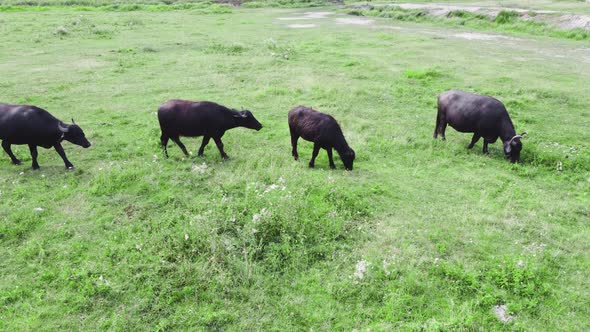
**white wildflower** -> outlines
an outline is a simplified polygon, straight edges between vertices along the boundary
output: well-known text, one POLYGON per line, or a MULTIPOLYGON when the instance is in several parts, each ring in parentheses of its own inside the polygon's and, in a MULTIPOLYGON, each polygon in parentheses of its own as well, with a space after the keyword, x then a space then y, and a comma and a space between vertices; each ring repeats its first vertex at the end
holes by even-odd
POLYGON ((356 268, 354 274, 355 277, 361 280, 364 279, 369 263, 363 259, 356 264, 356 268))
POLYGON ((204 174, 208 172, 209 168, 207 164, 205 163, 200 164, 202 165, 193 165, 192 170, 192 171, 200 174, 204 174))
POLYGON ((100 275, 98 279, 99 283, 101 283, 105 285, 109 285, 110 283, 102 276, 104 275, 100 275))
POLYGON ((270 214, 265 207, 258 213, 253 215, 253 217, 252 221, 255 223, 257 223, 270 216, 270 214))
POLYGON ((263 193, 264 194, 265 194, 278 188, 279 188, 279 186, 275 184, 272 184, 267 187, 266 188, 263 193))
POLYGON ((389 267, 391 264, 384 259, 382 265, 383 263, 383 269, 385 273, 386 276, 388 276, 392 273, 389 271, 389 267))
POLYGON ((189 235, 185 233, 184 237, 185 241, 188 241, 189 239, 189 235))
POLYGON ((41 212, 45 210, 41 207, 38 207, 33 210, 39 212, 41 212))

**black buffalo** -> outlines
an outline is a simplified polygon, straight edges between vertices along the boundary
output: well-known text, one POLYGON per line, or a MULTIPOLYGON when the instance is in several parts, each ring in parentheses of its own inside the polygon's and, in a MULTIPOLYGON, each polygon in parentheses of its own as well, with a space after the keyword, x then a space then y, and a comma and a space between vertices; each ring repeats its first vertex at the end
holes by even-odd
POLYGON ((0 140, 2 140, 2 146, 5 151, 10 157, 13 164, 18 165, 22 162, 16 158, 12 152, 11 147, 12 144, 21 145, 25 144, 29 146, 30 151, 32 158, 32 165, 33 169, 39 169, 37 147, 40 146, 48 149, 54 147, 63 160, 67 169, 72 169, 74 166, 67 158, 62 146, 61 142, 65 140, 88 149, 92 145, 86 138, 81 128, 74 123, 70 125, 64 123, 53 116, 45 110, 38 107, 27 105, 20 105, 0 104, 0 140))
POLYGON ((213 102, 203 101, 171 100, 159 106, 158 113, 158 117, 161 129, 161 143, 167 158, 167 144, 170 139, 176 143, 182 150, 184 154, 188 156, 186 148, 180 140, 180 136, 191 137, 203 136, 203 140, 198 152, 198 156, 202 156, 205 147, 212 137, 219 150, 222 158, 229 159, 223 148, 222 137, 227 130, 237 127, 244 127, 257 130, 261 129, 262 125, 258 122, 250 111, 246 110, 239 111, 234 109, 230 109, 226 107, 213 102))
POLYGON ((299 137, 314 143, 312 158, 309 163, 309 167, 313 168, 317 156, 321 147, 325 149, 328 155, 330 168, 335 169, 332 152, 333 147, 338 152, 344 165, 347 170, 352 170, 355 157, 355 153, 353 149, 349 147, 337 122, 332 116, 314 110, 304 106, 297 106, 289 111, 288 116, 288 122, 290 130, 292 147, 292 156, 298 161, 297 142, 299 137))
POLYGON ((513 163, 518 162, 522 148, 521 138, 525 133, 517 135, 509 115, 504 105, 498 100, 492 97, 479 95, 456 90, 452 90, 443 93, 438 96, 438 110, 435 128, 433 136, 436 139, 439 133, 445 141, 445 131, 447 124, 460 132, 470 132, 474 133, 472 140, 468 147, 470 150, 474 145, 482 136, 484 140, 483 147, 483 153, 488 153, 488 144, 496 142, 499 136, 503 143, 503 149, 506 157, 513 163))

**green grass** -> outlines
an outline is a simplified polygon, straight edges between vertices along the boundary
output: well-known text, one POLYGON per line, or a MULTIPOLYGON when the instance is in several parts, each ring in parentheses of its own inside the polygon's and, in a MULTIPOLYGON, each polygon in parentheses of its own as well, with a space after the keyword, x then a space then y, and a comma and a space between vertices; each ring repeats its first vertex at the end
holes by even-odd
POLYGON ((4 37, 0 61, 2 102, 38 104, 63 120, 74 118, 94 145, 87 150, 65 143, 65 150, 77 169, 68 173, 55 151, 40 150, 41 171, 32 171, 27 147, 13 147, 25 165, 13 167, 4 153, 0 162, 0 329, 5 330, 439 330, 583 330, 590 324, 588 298, 590 186, 588 63, 571 59, 580 49, 579 42, 552 39, 522 40, 515 44, 452 38, 457 30, 407 23, 400 29, 388 29, 383 19, 370 26, 338 25, 332 18, 314 21, 319 28, 291 29, 279 17, 301 16, 305 10, 237 9, 212 15, 199 10, 88 12, 55 9, 50 11, 0 13, 0 31, 4 37), (495 96, 507 105, 518 132, 528 131, 520 165, 507 163, 498 143, 490 146, 490 156, 481 154, 481 142, 472 150, 465 149, 471 137, 448 128, 446 142, 432 140, 437 94, 453 87, 495 96), (186 159, 175 145, 169 145, 170 160, 165 159, 158 145, 159 129, 155 113, 159 104, 171 98, 217 101, 230 107, 250 109, 265 127, 259 132, 238 128, 224 135, 225 150, 233 159, 224 162, 212 143, 201 158, 195 156, 200 139, 182 139, 194 155, 186 159), (306 167, 312 151, 311 142, 300 141, 300 162, 292 161, 286 116, 289 109, 301 103, 336 116, 357 156, 354 171, 330 170, 325 152, 321 152, 313 171, 306 167), (505 303, 516 319, 504 325, 493 316, 492 306, 505 303))
POLYGON ((313 7, 331 5, 335 1, 325 0, 121 0, 117 1, 103 0, 0 0, 0 11, 43 11, 55 9, 65 10, 65 9, 81 11, 135 11, 139 10, 158 11, 164 11, 184 9, 202 8, 213 5, 218 7, 221 5, 227 6, 238 5, 248 8, 275 7, 295 8, 300 7, 313 7))
POLYGON ((472 29, 484 31, 494 31, 519 35, 538 36, 545 36, 557 38, 562 38, 585 41, 590 40, 590 31, 582 28, 566 29, 561 29, 547 23, 520 19, 521 14, 508 9, 500 11, 497 16, 491 18, 484 14, 474 13, 462 10, 458 10, 450 11, 446 16, 436 16, 432 15, 425 9, 404 9, 397 6, 372 6, 367 9, 345 9, 349 14, 357 16, 382 17, 399 21, 425 23, 433 23, 446 26, 459 27, 466 27, 472 29))

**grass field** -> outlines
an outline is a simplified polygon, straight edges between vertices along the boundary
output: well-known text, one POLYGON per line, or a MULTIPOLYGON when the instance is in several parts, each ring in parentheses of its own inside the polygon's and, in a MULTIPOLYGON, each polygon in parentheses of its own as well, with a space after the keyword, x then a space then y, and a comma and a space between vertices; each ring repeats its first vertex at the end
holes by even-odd
POLYGON ((94 12, 60 9, 0 13, 0 32, 4 38, 0 61, 2 102, 35 104, 64 120, 75 119, 94 146, 86 150, 67 143, 63 146, 77 170, 67 172, 56 151, 40 150, 40 171, 32 171, 27 147, 12 147, 24 165, 14 167, 3 153, 0 164, 0 331, 66 330, 338 330, 380 331, 403 330, 478 330, 581 331, 590 327, 590 230, 590 94, 590 58, 588 42, 541 37, 486 35, 461 28, 347 16, 330 7, 312 10, 333 13, 322 18, 291 21, 312 9, 243 9, 205 6, 184 10, 166 11, 94 12), (490 146, 490 155, 481 154, 481 142, 472 150, 465 149, 472 136, 447 129, 447 142, 432 140, 437 93, 454 88, 496 96, 506 104, 518 132, 528 131, 520 165, 507 163, 498 143, 490 146), (250 109, 265 128, 258 132, 241 128, 228 131, 223 140, 231 160, 223 161, 212 142, 202 157, 195 157, 200 139, 183 139, 193 156, 186 160, 177 146, 169 145, 170 160, 162 157, 156 113, 158 105, 171 98, 216 101, 231 107, 250 109), (291 159, 286 112, 300 103, 336 116, 357 156, 353 171, 329 169, 326 154, 322 150, 313 170, 306 168, 313 146, 300 140, 300 162, 291 159), (513 320, 502 324, 493 313, 494 305, 506 305, 513 320), (307 28, 290 28, 291 24, 315 24, 307 28))

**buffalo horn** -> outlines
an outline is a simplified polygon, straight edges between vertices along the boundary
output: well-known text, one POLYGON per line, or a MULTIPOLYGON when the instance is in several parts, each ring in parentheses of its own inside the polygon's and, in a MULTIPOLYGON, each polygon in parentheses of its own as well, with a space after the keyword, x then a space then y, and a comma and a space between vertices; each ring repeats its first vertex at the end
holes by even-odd
POLYGON ((62 126, 61 121, 59 124, 58 122, 58 127, 61 132, 63 133, 67 133, 69 130, 70 129, 66 126, 62 126))

